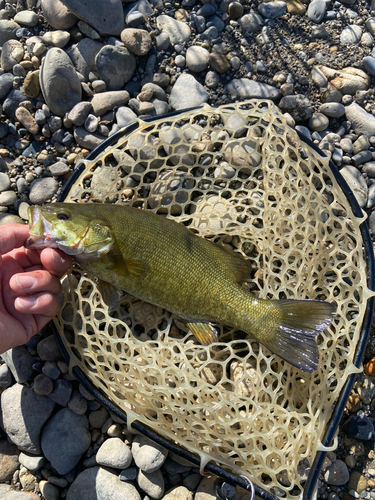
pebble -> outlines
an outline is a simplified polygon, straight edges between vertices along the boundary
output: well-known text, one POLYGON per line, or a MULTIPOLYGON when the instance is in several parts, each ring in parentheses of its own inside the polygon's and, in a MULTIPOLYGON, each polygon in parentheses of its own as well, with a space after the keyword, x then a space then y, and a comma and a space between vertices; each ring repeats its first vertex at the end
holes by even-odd
POLYGON ((326 12, 326 3, 322 0, 312 0, 312 1, 309 5, 307 11, 307 17, 313 22, 319 24, 323 19, 326 12))
POLYGON ((102 115, 118 106, 124 105, 128 102, 130 97, 128 92, 124 90, 119 91, 115 91, 103 92, 94 96, 91 102, 93 113, 98 116, 102 116, 102 115))
POLYGON ((41 205, 46 202, 52 199, 57 192, 59 184, 53 177, 37 178, 32 182, 30 186, 29 199, 32 204, 41 205))
POLYGON ((71 28, 75 24, 77 23, 78 19, 75 15, 71 13, 67 7, 59 0, 41 0, 41 5, 44 17, 49 25, 58 30, 62 28, 62 30, 71 28))
POLYGON ((157 470, 154 472, 146 472, 139 470, 137 479, 138 485, 144 492, 152 498, 157 500, 163 497, 165 487, 164 482, 164 478, 161 471, 157 470))
MULTIPOLYGON (((4 440, 0 440, 0 482, 3 483, 7 481, 11 481, 14 473, 18 470, 19 466, 18 455, 19 457, 19 451, 15 445, 4 440)), ((0 499, 1 497, 1 490, 0 492, 0 499)))
POLYGON ((39 487, 40 491, 45 499, 46 500, 60 500, 61 497, 59 488, 58 488, 49 482, 47 481, 40 481, 39 483, 39 487))
POLYGON ((96 133, 91 133, 87 131, 84 127, 79 127, 74 130, 74 138, 79 145, 89 150, 92 150, 99 146, 103 140, 102 136, 96 133))
POLYGON ((45 396, 39 396, 29 387, 17 383, 4 391, 1 398, 2 425, 6 433, 12 441, 20 450, 31 453, 37 454, 41 454, 40 439, 40 433, 42 428, 49 418, 54 408, 54 403, 45 396))
POLYGON ((188 40, 191 35, 191 31, 188 25, 183 22, 174 19, 166 15, 159 15, 157 18, 157 26, 160 31, 165 34, 168 35, 170 40, 173 45, 178 44, 182 44, 188 40))
POLYGON ((27 109, 23 107, 18 107, 15 113, 15 116, 20 123, 25 127, 27 131, 34 135, 38 133, 39 129, 39 126, 32 115, 27 109))
POLYGON ((345 463, 341 460, 337 460, 331 464, 327 469, 324 474, 324 479, 327 484, 332 485, 338 486, 343 485, 347 483, 349 479, 349 472, 347 467, 345 463))
POLYGON ((123 127, 127 125, 133 121, 137 118, 137 115, 129 108, 124 106, 120 106, 117 110, 116 115, 116 120, 119 127, 123 127))
POLYGON ((127 82, 131 79, 135 71, 136 63, 134 56, 126 47, 122 47, 104 46, 98 53, 95 60, 97 70, 101 79, 105 82, 106 88, 110 91, 114 91, 122 89, 127 82))
POLYGON ((36 26, 39 22, 39 20, 38 15, 34 12, 30 10, 23 10, 23 11, 16 12, 18 13, 14 16, 14 21, 19 24, 27 26, 32 27, 36 26))
MULTIPOLYGON (((26 383, 33 374, 34 373, 33 366, 35 360, 30 354, 24 346, 18 346, 14 348, 7 351, 1 355, 2 358, 8 367, 17 383, 26 383)), ((10 191, 15 195, 14 191, 10 191)), ((1 200, 1 195, 4 193, 1 193, 0 198, 1 200)), ((7 193, 8 191, 4 191, 7 193)))
POLYGON ((58 48, 52 48, 47 52, 42 65, 40 75, 40 85, 46 104, 53 113, 59 116, 63 116, 71 110, 75 104, 81 101, 81 85, 71 60, 65 52, 58 48))
POLYGON ((137 477, 138 472, 136 467, 128 467, 128 468, 124 470, 120 473, 119 478, 122 481, 134 481, 137 477))
POLYGON ((166 33, 160 33, 155 39, 155 44, 158 51, 166 51, 169 47, 171 42, 170 39, 169 35, 166 33))
POLYGON ((36 394, 43 395, 50 395, 53 390, 53 382, 50 378, 43 374, 39 374, 35 377, 33 385, 33 389, 36 394))
POLYGON ((35 455, 24 452, 21 452, 18 458, 21 465, 22 465, 28 469, 29 471, 34 472, 41 468, 44 464, 46 461, 45 457, 42 455, 35 455))
POLYGON ((121 481, 117 475, 107 470, 100 467, 92 467, 85 470, 79 474, 69 488, 67 493, 66 500, 91 500, 94 498, 103 499, 107 498, 113 500, 141 500, 141 497, 134 486, 128 482, 121 481))
POLYGON ((51 32, 47 32, 43 35, 42 40, 43 45, 52 46, 58 48, 62 48, 66 46, 69 41, 70 37, 70 33, 67 31, 62 30, 59 30, 51 32))
POLYGON ((24 53, 23 46, 19 41, 15 40, 9 40, 3 44, 0 62, 1 62, 1 66, 5 72, 11 71, 14 65, 18 64, 22 60, 24 53))
POLYGON ((43 453, 57 472, 62 475, 66 474, 73 469, 89 446, 91 442, 91 437, 88 429, 89 425, 86 415, 78 415, 67 408, 63 408, 49 419, 43 429, 41 437, 41 445, 43 453))
POLYGON ((101 406, 98 410, 92 411, 89 416, 89 420, 90 424, 93 428, 101 429, 101 428, 108 418, 109 414, 107 409, 101 406))
POLYGON ((343 45, 350 45, 357 44, 360 42, 362 34, 362 28, 359 26, 354 24, 346 27, 342 30, 340 37, 340 43, 343 45))
POLYGON ((63 407, 67 407, 72 391, 72 386, 70 381, 61 379, 57 379, 54 383, 54 390, 50 393, 48 397, 57 404, 63 407))
POLYGON ((131 465, 132 459, 132 454, 129 447, 118 437, 114 437, 106 440, 100 447, 96 455, 96 459, 98 464, 103 466, 112 467, 118 469, 125 469, 131 465))
MULTIPOLYGON (((287 5, 284 1, 276 0, 277 1, 272 1, 265 3, 260 3, 258 7, 259 12, 262 17, 269 19, 274 19, 280 17, 284 15, 287 9, 287 5)), ((315 1, 322 1, 324 4, 323 0, 312 0, 315 1)))
POLYGON ((341 103, 333 102, 328 102, 323 104, 322 104, 319 109, 320 112, 329 117, 335 118, 339 118, 345 114, 345 108, 341 103))
POLYGON ((67 52, 77 72, 78 72, 84 77, 84 81, 88 81, 90 72, 96 72, 96 66, 95 61, 96 57, 99 52, 105 45, 101 42, 95 41, 88 38, 83 39, 68 49, 67 52))
MULTIPOLYGON (((39 79, 37 74, 35 72, 31 72, 26 75, 23 85, 23 89, 27 97, 31 98, 35 98, 39 95, 40 91, 39 79)), ((38 110, 36 111, 40 111, 42 110, 38 110)))
POLYGON ((4 19, 0 19, 0 47, 4 47, 2 46, 9 40, 15 40, 17 37, 16 32, 20 29, 20 25, 17 23, 11 20, 4 19))
POLYGON ((344 428, 347 433, 354 438, 366 441, 370 440, 373 437, 374 427, 371 421, 363 413, 361 416, 357 414, 355 415, 351 415, 344 425, 344 428))
POLYGON ((146 30, 140 29, 127 28, 121 32, 121 40, 127 49, 137 56, 145 56, 151 50, 152 42, 150 34, 146 30))
POLYGON ((143 471, 147 473, 152 473, 159 469, 165 461, 168 454, 168 452, 165 448, 161 446, 151 442, 149 439, 142 435, 136 435, 133 440, 132 445, 132 454, 135 462, 138 467, 143 471))
POLYGON ((70 167, 66 163, 62 161, 59 161, 49 166, 48 169, 51 173, 52 175, 57 177, 59 176, 63 176, 69 173, 70 171, 70 167))
POLYGON ((58 343, 54 335, 49 335, 38 342, 37 347, 37 353, 41 360, 46 361, 56 361, 62 360, 62 355, 58 343))
MULTIPOLYGON (((197 485, 194 487, 188 488, 185 486, 179 486, 174 488, 167 493, 163 498, 163 500, 193 500, 193 494, 191 490, 195 490, 196 486, 198 485, 201 478, 201 476, 197 474, 199 481, 194 483, 197 485)), ((187 477, 192 477, 193 476, 189 476, 187 477)), ((184 480, 185 482, 187 478, 184 480)))
POLYGON ((340 172, 348 184, 351 189, 361 208, 365 206, 367 202, 368 192, 368 188, 366 182, 357 168, 348 165, 342 168, 340 172))
POLYGON ((254 98, 260 98, 276 100, 281 96, 280 92, 277 88, 267 84, 259 82, 256 82, 247 78, 232 79, 225 87, 227 92, 231 96, 235 99, 242 99, 242 100, 254 98))
POLYGON ((208 94, 204 87, 191 75, 187 74, 184 74, 179 76, 174 85, 169 100, 170 106, 175 110, 198 106, 208 101, 208 94))

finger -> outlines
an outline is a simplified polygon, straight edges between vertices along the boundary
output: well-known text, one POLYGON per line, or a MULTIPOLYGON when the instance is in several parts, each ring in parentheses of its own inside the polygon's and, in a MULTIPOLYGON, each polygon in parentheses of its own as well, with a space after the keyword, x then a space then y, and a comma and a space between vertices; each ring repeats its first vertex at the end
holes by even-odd
POLYGON ((57 296, 61 291, 61 284, 58 278, 52 275, 47 271, 43 270, 36 270, 36 271, 25 273, 21 273, 13 275, 10 280, 10 286, 13 291, 20 295, 35 294, 41 292, 47 292, 57 296))
POLYGON ((52 319, 59 311, 60 307, 60 303, 57 296, 47 292, 42 292, 33 295, 21 296, 16 298, 15 303, 15 309, 19 312, 25 314, 42 315, 46 318, 52 319))
POLYGON ((10 223, 1 226, 0 231, 0 254, 4 254, 9 252, 15 248, 18 248, 24 245, 29 235, 29 226, 20 224, 10 223))
POLYGON ((40 257, 42 263, 45 268, 52 274, 56 276, 61 276, 66 273, 72 264, 72 260, 70 256, 66 254, 62 251, 58 249, 50 248, 46 248, 41 252, 40 257))

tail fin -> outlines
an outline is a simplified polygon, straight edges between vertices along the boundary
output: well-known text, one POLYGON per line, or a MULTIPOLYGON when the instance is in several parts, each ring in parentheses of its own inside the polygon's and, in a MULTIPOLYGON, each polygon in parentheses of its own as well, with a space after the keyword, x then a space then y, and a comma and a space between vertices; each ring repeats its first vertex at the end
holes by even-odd
POLYGON ((305 300, 281 300, 274 303, 281 314, 280 324, 272 340, 262 341, 265 346, 273 352, 289 363, 303 371, 312 372, 317 370, 319 358, 319 353, 315 338, 317 334, 325 329, 332 320, 337 307, 325 301, 305 300))

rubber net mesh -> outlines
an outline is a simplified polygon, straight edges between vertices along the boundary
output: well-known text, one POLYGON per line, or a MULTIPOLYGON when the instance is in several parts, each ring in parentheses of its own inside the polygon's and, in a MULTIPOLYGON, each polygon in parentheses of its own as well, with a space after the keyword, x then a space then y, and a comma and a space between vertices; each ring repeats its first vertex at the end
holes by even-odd
POLYGON ((173 218, 201 236, 226 245, 254 262, 254 275, 244 287, 262 298, 305 298, 326 300, 337 304, 337 315, 329 329, 319 335, 320 361, 318 372, 311 374, 303 373, 283 361, 243 333, 218 325, 220 341, 210 346, 201 346, 182 323, 167 311, 124 294, 119 305, 110 311, 103 302, 94 278, 76 267, 65 277, 62 309, 56 320, 58 330, 70 355, 71 365, 78 365, 93 384, 126 412, 130 424, 135 418, 165 437, 200 455, 202 467, 211 459, 234 473, 246 475, 259 485, 281 496, 301 497, 304 481, 317 451, 324 449, 320 441, 336 400, 349 374, 358 371, 352 363, 370 290, 366 287, 366 264, 362 255, 361 220, 354 217, 349 204, 330 169, 327 160, 301 141, 275 106, 267 101, 254 100, 215 108, 206 107, 148 123, 139 120, 136 130, 121 138, 92 161, 85 161, 86 168, 73 185, 65 201, 127 204, 173 218))

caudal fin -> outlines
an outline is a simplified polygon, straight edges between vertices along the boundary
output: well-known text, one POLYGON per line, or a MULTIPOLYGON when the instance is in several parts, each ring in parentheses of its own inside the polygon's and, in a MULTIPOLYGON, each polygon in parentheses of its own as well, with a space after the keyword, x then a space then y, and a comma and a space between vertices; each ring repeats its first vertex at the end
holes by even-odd
POLYGON ((262 339, 262 343, 270 350, 289 363, 303 371, 312 372, 317 370, 319 358, 319 353, 316 341, 316 335, 320 332, 327 328, 329 324, 332 320, 336 310, 336 306, 325 301, 305 300, 281 300, 274 303, 281 314, 280 325, 274 333, 273 338, 266 341, 262 339))

